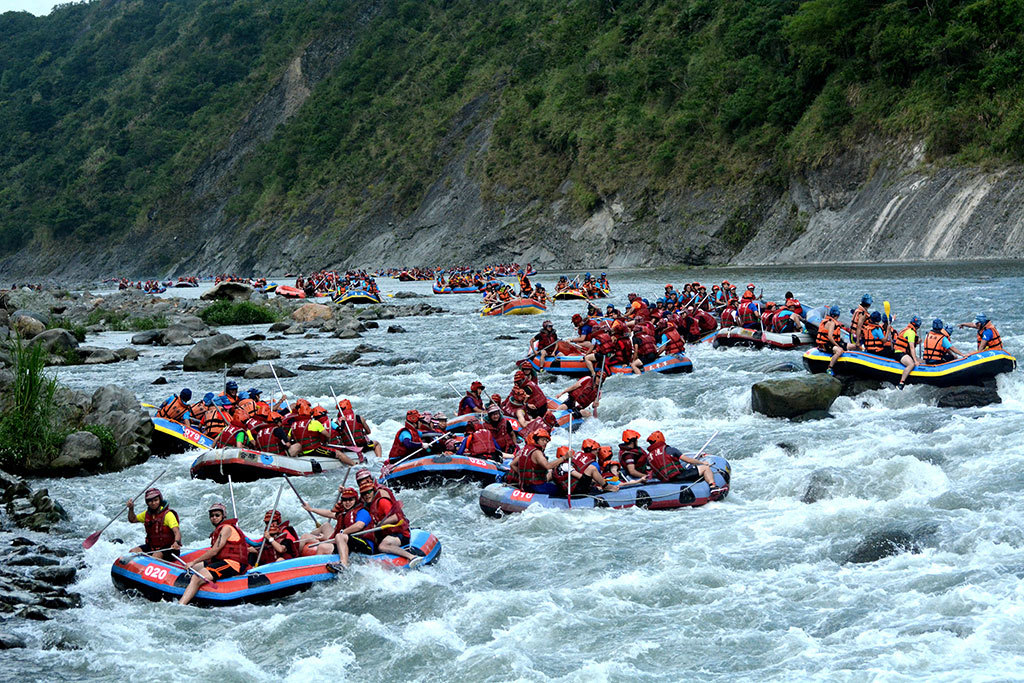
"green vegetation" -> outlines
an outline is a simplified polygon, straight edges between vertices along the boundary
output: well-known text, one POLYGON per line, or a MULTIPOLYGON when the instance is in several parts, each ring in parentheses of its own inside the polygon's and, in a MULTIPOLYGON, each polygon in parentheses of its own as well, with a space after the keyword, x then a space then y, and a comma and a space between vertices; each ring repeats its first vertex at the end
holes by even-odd
POLYGON ((68 319, 64 318, 53 318, 47 329, 64 329, 73 335, 79 343, 84 343, 86 338, 87 331, 85 325, 75 323, 68 319))
MULTIPOLYGON (((342 36, 376 8, 380 11, 355 37, 351 51, 314 90, 297 114, 235 171, 228 213, 246 224, 268 216, 285 229, 306 226, 312 205, 326 206, 332 228, 321 239, 339 239, 346 221, 380 200, 409 212, 476 122, 493 119, 493 138, 479 167, 487 197, 552 196, 567 177, 573 180, 571 199, 580 212, 592 211, 608 193, 639 185, 656 192, 682 187, 770 178, 817 164, 870 137, 924 139, 929 158, 967 163, 1024 162, 1024 13, 1019 0, 493 0, 381 0, 376 3, 282 0, 270 4, 256 0, 140 1, 62 5, 45 19, 9 12, 0 17, 0 253, 18 250, 32 237, 74 243, 145 230, 152 222, 187 235, 172 207, 211 150, 222 150, 249 110, 303 49, 318 39, 342 36)), ((731 242, 741 246, 747 231, 740 222, 730 230, 731 242)))
POLYGON ((199 317, 209 325, 242 325, 272 323, 279 319, 279 314, 273 309, 250 302, 234 302, 222 300, 216 302, 199 313, 199 317))
POLYGON ((106 426, 102 425, 86 425, 81 428, 81 431, 90 432, 99 438, 104 462, 109 460, 117 451, 118 445, 116 439, 112 430, 106 426))
POLYGON ((55 456, 59 451, 68 432, 60 425, 54 400, 57 384, 55 377, 45 375, 44 368, 47 354, 41 345, 24 345, 19 338, 8 346, 13 360, 14 381, 6 391, 0 416, 0 467, 11 467, 16 468, 27 459, 38 454, 55 456))
POLYGON ((85 320, 84 327, 100 324, 104 324, 109 329, 115 331, 143 331, 168 327, 168 322, 165 316, 141 317, 130 317, 127 312, 114 311, 98 307, 90 311, 85 320))

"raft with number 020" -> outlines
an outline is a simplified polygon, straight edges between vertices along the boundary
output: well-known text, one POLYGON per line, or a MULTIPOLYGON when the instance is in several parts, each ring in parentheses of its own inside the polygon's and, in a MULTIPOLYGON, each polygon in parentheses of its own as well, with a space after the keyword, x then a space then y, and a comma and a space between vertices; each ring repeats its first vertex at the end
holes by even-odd
POLYGON ((514 315, 531 315, 543 313, 547 310, 546 305, 534 299, 528 298, 517 298, 488 307, 484 308, 481 314, 483 316, 514 315))
POLYGON ((789 350, 814 345, 814 336, 805 332, 798 332, 779 333, 756 329, 752 329, 736 326, 732 326, 717 330, 712 338, 714 348, 742 346, 760 349, 765 348, 784 350, 789 350))
MULTIPOLYGON (((701 506, 713 501, 723 499, 728 495, 731 477, 731 468, 726 459, 720 456, 705 456, 714 468, 716 485, 722 489, 713 495, 709 485, 701 477, 695 480, 676 482, 651 481, 624 485, 614 492, 577 493, 572 496, 571 509, 617 508, 640 507, 653 510, 664 510, 701 506)), ((495 517, 523 511, 535 504, 545 508, 560 509, 570 509, 570 503, 565 492, 552 483, 544 486, 549 490, 542 492, 527 492, 501 482, 486 486, 480 493, 479 504, 485 514, 495 517)))
MULTIPOLYGON (((222 448, 204 451, 193 462, 189 471, 193 479, 209 479, 221 484, 227 483, 229 475, 234 482, 248 482, 285 475, 292 476, 306 476, 343 471, 349 467, 336 458, 320 455, 306 455, 294 457, 269 453, 243 448, 222 448)), ((359 459, 358 449, 346 447, 352 457, 359 459)))
MULTIPOLYGON (((935 365, 919 365, 912 370, 906 384, 920 384, 941 387, 978 385, 1003 373, 1012 372, 1016 366, 1016 358, 1003 350, 987 350, 972 353, 963 358, 935 365)), ((836 362, 834 369, 836 375, 871 380, 884 381, 896 384, 900 381, 904 367, 900 362, 880 355, 859 351, 846 351, 836 362)), ((827 371, 831 356, 815 348, 803 353, 803 364, 811 373, 818 374, 827 371)))
POLYGON ((182 453, 193 449, 208 450, 214 447, 214 441, 208 436, 191 427, 170 419, 152 416, 151 419, 154 426, 154 432, 151 449, 156 455, 169 455, 182 453))
MULTIPOLYGON (((303 557, 278 561, 250 569, 243 575, 204 584, 197 593, 191 604, 202 606, 227 606, 276 600, 307 589, 319 582, 334 580, 339 575, 327 570, 326 564, 339 561, 338 554, 315 555, 313 548, 307 548, 303 557)), ((155 559, 145 555, 137 554, 120 557, 111 566, 111 579, 117 589, 130 593, 137 593, 151 600, 178 600, 190 582, 190 574, 179 564, 155 559)), ((410 533, 410 542, 405 548, 415 555, 422 555, 424 559, 420 566, 433 563, 441 554, 441 543, 432 533, 414 528, 410 533)), ((403 570, 409 569, 409 560, 395 555, 380 553, 369 556, 351 553, 351 562, 373 564, 403 570)), ((182 557, 186 561, 200 556, 206 548, 185 552, 182 557)), ((259 547, 259 541, 247 538, 250 547, 259 547)))
MULTIPOLYGON (((552 374, 573 375, 577 376, 586 375, 589 371, 582 356, 578 355, 569 356, 558 355, 546 357, 542 366, 537 357, 532 357, 530 361, 534 368, 539 371, 543 369, 552 374)), ((692 361, 683 354, 669 354, 656 359, 642 367, 642 373, 675 374, 693 372, 692 361)), ((612 364, 605 367, 610 374, 632 374, 632 367, 620 364, 612 364)))

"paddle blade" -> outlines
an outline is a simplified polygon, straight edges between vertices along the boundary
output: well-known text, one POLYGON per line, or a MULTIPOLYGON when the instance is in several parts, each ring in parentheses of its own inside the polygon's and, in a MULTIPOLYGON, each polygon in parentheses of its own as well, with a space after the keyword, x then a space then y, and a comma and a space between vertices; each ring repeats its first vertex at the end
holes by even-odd
POLYGON ((96 531, 91 534, 84 540, 82 544, 83 548, 88 549, 92 547, 96 543, 100 536, 101 532, 100 531, 96 531))
POLYGON ((889 301, 883 301, 884 307, 885 316, 890 317, 891 313, 890 303, 889 301))

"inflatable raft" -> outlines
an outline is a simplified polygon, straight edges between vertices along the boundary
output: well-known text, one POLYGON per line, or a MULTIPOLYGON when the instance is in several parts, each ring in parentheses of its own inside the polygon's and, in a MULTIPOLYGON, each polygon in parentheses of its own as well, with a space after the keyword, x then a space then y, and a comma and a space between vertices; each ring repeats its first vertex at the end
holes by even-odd
MULTIPOLYGON (((553 374, 572 375, 584 375, 589 373, 582 355, 557 355, 545 358, 542 369, 540 362, 537 357, 532 358, 530 362, 538 371, 543 369, 553 374)), ((650 363, 643 366, 642 373, 676 374, 693 372, 693 365, 689 358, 681 354, 672 354, 661 357, 650 363)), ((625 365, 614 364, 606 366, 609 372, 615 374, 632 374, 632 369, 625 365)))
POLYGON ((486 316, 509 315, 530 315, 543 313, 547 309, 546 305, 534 299, 524 298, 520 298, 507 301, 494 306, 484 308, 481 315, 486 316))
POLYGON ((556 300, 587 300, 588 298, 582 289, 572 288, 554 292, 553 299, 556 300))
POLYGON ((440 286, 435 282, 432 286, 432 290, 434 294, 465 294, 480 293, 484 291, 481 287, 470 287, 462 286, 453 288, 447 285, 440 286))
POLYGON ((483 484, 494 483, 507 469, 507 463, 501 464, 494 461, 465 455, 449 454, 442 454, 414 458, 398 463, 394 468, 386 463, 382 468, 379 481, 387 486, 404 487, 426 487, 461 482, 477 482, 483 484))
POLYGON ((277 285, 274 290, 277 295, 289 298, 295 298, 306 299, 306 292, 296 287, 287 285, 277 285))
POLYGON ((778 333, 734 326, 721 329, 714 334, 712 343, 715 348, 739 346, 761 349, 763 348, 787 350, 814 345, 814 337, 810 334, 805 332, 797 333, 778 333))
MULTIPOLYGON (((589 494, 576 494, 572 496, 571 507, 577 509, 641 507, 654 510, 662 510, 701 506, 711 501, 723 499, 728 495, 731 472, 730 464, 721 456, 710 456, 710 461, 717 470, 715 477, 716 484, 725 489, 713 495, 708 485, 702 478, 695 481, 683 482, 646 482, 621 486, 618 491, 589 494)), ((565 492, 550 483, 548 492, 526 492, 498 481, 487 486, 482 491, 479 498, 480 507, 487 515, 497 517, 526 510, 530 506, 536 504, 546 508, 569 509, 570 505, 565 492)))
POLYGON ((193 479, 209 479, 222 484, 227 482, 228 476, 235 482, 247 482, 284 475, 293 476, 308 476, 318 474, 344 471, 348 466, 335 458, 320 456, 305 456, 293 457, 273 454, 242 448, 223 448, 204 451, 193 462, 189 471, 193 479))
POLYGON ((331 298, 335 303, 344 304, 377 304, 381 303, 381 299, 378 294, 374 294, 366 290, 353 290, 331 298))
MULTIPOLYGON (((198 592, 192 604, 203 606, 228 606, 237 604, 275 600, 307 589, 318 582, 333 580, 337 575, 327 570, 326 564, 338 561, 338 554, 310 555, 298 558, 278 561, 252 569, 240 576, 205 584, 198 592)), ((190 576, 180 564, 153 559, 145 555, 129 555, 117 559, 111 569, 112 583, 120 590, 141 595, 152 600, 176 600, 182 595, 190 580, 190 576)), ((405 547, 411 552, 425 557, 423 565, 433 563, 441 553, 441 542, 432 534, 424 530, 412 529, 410 536, 410 544, 405 547)), ((396 555, 384 554, 367 555, 351 554, 352 562, 376 564, 406 570, 409 561, 396 555)), ((199 556, 206 548, 187 552, 182 556, 186 561, 199 556)), ((259 543, 249 539, 250 545, 258 547, 259 543)))
POLYGON ((154 427, 151 450, 158 455, 168 455, 182 453, 194 449, 207 450, 213 448, 214 440, 193 428, 176 421, 158 417, 151 417, 154 427))
MULTIPOLYGON (((910 372, 907 384, 921 384, 940 387, 975 385, 994 378, 999 374, 1014 371, 1017 359, 1002 350, 987 350, 970 354, 964 358, 936 365, 920 365, 910 372)), ((874 354, 860 351, 847 351, 837 361, 834 368, 836 375, 888 382, 898 384, 904 367, 899 361, 874 354)), ((803 363, 811 373, 818 374, 826 371, 831 356, 815 348, 803 353, 803 363)))

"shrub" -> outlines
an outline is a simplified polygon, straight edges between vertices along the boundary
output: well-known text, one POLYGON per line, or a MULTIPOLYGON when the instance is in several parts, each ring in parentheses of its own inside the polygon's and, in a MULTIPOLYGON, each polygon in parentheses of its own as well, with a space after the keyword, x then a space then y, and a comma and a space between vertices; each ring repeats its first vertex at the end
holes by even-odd
POLYGON ((118 444, 111 429, 103 425, 86 425, 80 430, 92 433, 99 438, 101 445, 101 449, 104 460, 111 458, 117 450, 118 444))
POLYGON ((250 302, 232 302, 223 300, 216 302, 202 311, 198 316, 209 325, 241 325, 271 323, 276 322, 279 318, 279 314, 272 309, 250 302))
POLYGON ((55 426, 56 408, 54 397, 57 386, 56 379, 43 373, 47 354, 41 345, 25 345, 18 339, 9 346, 13 362, 14 378, 4 402, 4 408, 0 416, 0 465, 6 467, 19 465, 34 455, 54 456, 58 453, 67 432, 55 426))
POLYGON ((53 329, 61 328, 66 330, 74 336, 79 343, 84 343, 86 336, 86 328, 84 325, 75 323, 65 318, 53 318, 48 328, 53 329))

